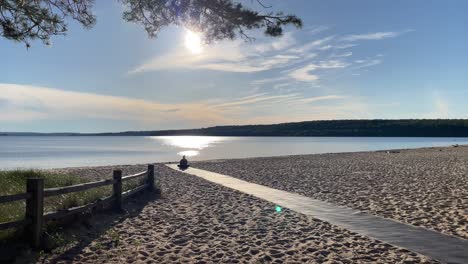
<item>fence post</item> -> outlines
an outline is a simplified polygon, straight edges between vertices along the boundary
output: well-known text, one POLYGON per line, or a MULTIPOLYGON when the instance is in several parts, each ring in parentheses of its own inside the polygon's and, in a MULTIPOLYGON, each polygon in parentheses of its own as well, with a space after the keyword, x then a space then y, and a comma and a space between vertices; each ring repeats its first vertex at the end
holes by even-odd
POLYGON ((29 241, 32 247, 36 248, 40 247, 41 239, 43 224, 44 186, 44 180, 41 178, 28 178, 27 181, 27 192, 31 194, 30 198, 26 200, 26 218, 30 221, 28 229, 29 241))
POLYGON ((120 170, 114 170, 113 173, 113 178, 115 181, 113 185, 113 186, 114 208, 118 210, 122 210, 122 171, 120 170))
POLYGON ((148 167, 148 173, 147 178, 148 176, 147 182, 148 180, 148 190, 152 192, 155 188, 154 187, 154 166, 153 164, 149 164, 148 167))

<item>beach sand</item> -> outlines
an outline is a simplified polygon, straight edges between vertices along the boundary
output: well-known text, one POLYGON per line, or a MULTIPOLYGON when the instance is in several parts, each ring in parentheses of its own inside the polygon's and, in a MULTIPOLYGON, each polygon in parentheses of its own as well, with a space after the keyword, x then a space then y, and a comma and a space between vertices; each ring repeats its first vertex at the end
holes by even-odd
POLYGON ((444 233, 468 239, 468 145, 459 147, 431 148, 391 151, 308 155, 230 160, 222 160, 193 163, 194 167, 224 174, 277 189, 293 192, 321 200, 358 209, 376 215, 423 227, 444 233))
MULTIPOLYGON (((74 240, 68 245, 42 255, 36 262, 53 263, 252 263, 438 263, 427 257, 368 238, 318 220, 285 209, 279 213, 275 211, 275 205, 248 195, 170 169, 163 165, 156 165, 156 174, 162 189, 162 198, 154 199, 147 195, 126 203, 127 214, 99 214, 81 224, 77 223, 66 231, 67 238, 74 236, 74 240)), ((105 167, 60 169, 72 174, 93 179, 110 177, 113 167, 105 167)), ((144 170, 146 166, 120 166, 128 174, 144 170)))

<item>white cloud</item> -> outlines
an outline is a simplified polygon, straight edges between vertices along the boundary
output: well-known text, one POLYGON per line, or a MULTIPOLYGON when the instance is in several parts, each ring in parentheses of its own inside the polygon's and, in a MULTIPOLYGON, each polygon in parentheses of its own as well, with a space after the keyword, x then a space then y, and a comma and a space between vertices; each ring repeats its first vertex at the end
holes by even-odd
POLYGON ((274 41, 269 41, 271 42, 266 41, 258 44, 253 45, 255 51, 262 53, 278 50, 282 50, 296 44, 296 40, 293 35, 292 32, 286 32, 281 38, 277 39, 274 41))
POLYGON ((281 51, 295 44, 296 41, 289 32, 282 37, 272 42, 260 42, 255 44, 247 43, 239 40, 235 41, 224 41, 220 43, 214 44, 207 48, 202 53, 194 55, 183 47, 178 47, 173 51, 165 55, 158 56, 130 71, 131 74, 151 71, 172 70, 176 69, 207 70, 234 72, 259 72, 284 67, 295 61, 303 59, 299 56, 294 54, 287 54, 281 51))
POLYGON ((350 51, 351 52, 347 52, 339 54, 332 54, 331 57, 338 58, 347 57, 352 56, 353 53, 350 51))
POLYGON ((298 94, 277 95, 273 96, 264 96, 264 94, 260 94, 262 95, 256 95, 244 98, 237 101, 230 102, 217 105, 214 106, 217 107, 221 107, 221 108, 237 106, 244 105, 248 105, 261 102, 270 101, 275 101, 279 99, 292 98, 298 97, 298 94))
POLYGON ((332 49, 334 46, 330 45, 326 45, 324 46, 320 47, 317 49, 323 51, 332 49))
POLYGON ((318 68, 327 69, 345 68, 349 66, 349 64, 339 60, 330 60, 328 61, 322 61, 319 66, 320 67, 318 68))
POLYGON ((159 123, 172 119, 188 122, 195 123, 208 120, 215 122, 222 122, 225 120, 222 113, 208 106, 204 102, 183 104, 168 104, 121 97, 78 92, 66 91, 44 87, 10 84, 0 84, 0 99, 8 101, 7 107, 0 116, 0 120, 4 121, 23 120, 35 120, 39 119, 58 120, 65 119, 69 120, 88 119, 127 120, 144 122, 159 123))
POLYGON ((295 90, 293 89, 295 88, 291 87, 291 83, 289 82, 285 82, 281 83, 277 83, 273 85, 273 89, 279 91, 290 91, 295 90))
POLYGON ((289 49, 288 52, 303 54, 315 49, 318 49, 327 43, 331 41, 334 37, 335 36, 329 36, 316 40, 314 40, 308 43, 301 46, 289 49))
POLYGON ((370 67, 381 64, 382 62, 382 60, 378 59, 373 59, 369 60, 360 60, 355 62, 359 64, 354 68, 358 69, 370 67))
MULTIPOLYGON (((310 110, 309 119, 327 116, 335 115, 331 108, 341 109, 345 105, 354 104, 350 102, 344 102, 324 106, 326 111, 321 111, 319 106, 313 106, 313 102, 346 98, 338 95, 327 95, 307 97, 299 93, 277 94, 259 93, 232 99, 213 99, 206 101, 170 104, 130 98, 79 92, 67 91, 45 87, 0 83, 0 112, 1 110, 0 121, 19 122, 43 120, 60 124, 61 120, 77 121, 82 120, 108 120, 118 122, 137 122, 150 129, 161 128, 168 124, 174 124, 175 119, 181 127, 197 127, 213 125, 234 124, 246 124, 265 123, 269 120, 274 120, 275 114, 277 122, 286 122, 300 118, 305 118, 310 110), (261 113, 267 113, 273 116, 263 118, 261 113), (287 112, 288 116, 283 115, 287 112)), ((340 114, 336 113, 335 118, 341 118, 340 114)))
MULTIPOLYGON (((202 53, 194 55, 183 47, 177 47, 171 52, 154 58, 130 71, 132 74, 153 71, 159 71, 179 69, 192 70, 206 70, 241 73, 274 72, 276 76, 251 82, 253 90, 258 91, 264 88, 271 88, 281 91, 290 91, 297 90, 295 87, 298 82, 312 82, 317 81, 325 70, 344 68, 354 64, 354 69, 366 68, 383 63, 382 58, 361 59, 357 58, 354 62, 349 61, 354 52, 347 50, 357 45, 353 41, 362 40, 375 40, 395 37, 411 30, 398 32, 394 31, 339 36, 331 35, 313 39, 305 42, 299 41, 294 32, 288 32, 280 39, 263 38, 253 43, 248 43, 240 40, 232 41, 225 41, 206 47, 202 53), (331 60, 323 61, 324 57, 331 60)), ((314 35, 327 29, 326 27, 314 27, 305 36, 314 35)))
POLYGON ((326 96, 321 96, 306 98, 300 100, 301 103, 308 103, 320 101, 329 100, 331 100, 342 99, 346 97, 335 95, 328 95, 326 96))
POLYGON ((303 67, 292 71, 292 72, 288 75, 294 79, 301 81, 313 81, 318 80, 318 76, 314 74, 310 73, 318 68, 317 65, 313 64, 310 64, 303 67))
POLYGON ((356 44, 338 44, 340 45, 335 45, 334 48, 337 49, 346 49, 351 48, 357 46, 356 44))
POLYGON ((378 32, 363 34, 357 34, 344 36, 342 39, 344 41, 350 41, 350 42, 362 40, 379 40, 389 38, 393 38, 405 33, 412 31, 413 30, 404 30, 406 31, 396 32, 390 32, 392 31, 384 32, 378 32))
POLYGON ((314 64, 314 63, 306 65, 303 67, 294 70, 289 73, 289 76, 294 79, 300 81, 306 82, 315 81, 319 79, 319 77, 315 74, 311 73, 319 69, 330 69, 345 68, 349 66, 349 64, 341 61, 335 60, 331 60, 329 61, 323 61, 318 64, 314 64))
POLYGON ((276 77, 264 79, 255 80, 250 83, 254 86, 263 85, 274 83, 277 83, 283 81, 288 80, 288 77, 286 76, 282 76, 280 77, 276 77))
MULTIPOLYGON (((346 49, 356 46, 354 43, 340 43, 340 41, 345 41, 352 42, 360 40, 377 40, 395 37, 411 31, 412 30, 408 30, 399 32, 378 32, 363 34, 348 35, 340 38, 332 35, 313 40, 301 45, 292 32, 288 32, 282 37, 277 39, 263 38, 254 43, 247 43, 241 40, 229 41, 223 41, 204 48, 204 52, 197 54, 192 53, 181 45, 177 46, 170 52, 164 55, 160 55, 136 67, 128 72, 131 74, 153 71, 158 71, 179 69, 198 70, 208 70, 245 73, 268 71, 275 69, 291 67, 297 64, 307 62, 331 50, 346 49)), ((315 27, 311 31, 313 35, 326 29, 326 27, 315 27)), ((351 56, 352 52, 342 53, 341 57, 351 56)))
POLYGON ((312 35, 314 35, 320 33, 329 29, 329 27, 327 26, 322 25, 313 27, 305 28, 304 29, 304 30, 307 34, 312 35))

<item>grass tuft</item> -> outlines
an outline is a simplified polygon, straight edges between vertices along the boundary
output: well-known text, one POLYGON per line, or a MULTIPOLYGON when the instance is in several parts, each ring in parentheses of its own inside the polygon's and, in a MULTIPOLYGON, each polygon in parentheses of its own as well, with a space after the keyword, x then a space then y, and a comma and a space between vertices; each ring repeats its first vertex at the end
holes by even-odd
MULTIPOLYGON (((50 188, 70 186, 87 182, 86 180, 75 176, 38 170, 17 170, 13 171, 0 171, 0 196, 22 193, 26 192, 26 183, 28 178, 43 178, 44 182, 45 188, 50 188)), ((87 204, 108 196, 112 195, 112 186, 103 186, 85 191, 50 197, 45 198, 44 203, 44 213, 66 209, 87 204)), ((25 201, 18 201, 10 203, 0 204, 0 223, 19 220, 24 218, 25 214, 25 201)), ((145 177, 132 180, 123 183, 123 192, 132 189, 144 183, 145 177)), ((0 241, 13 235, 15 230, 0 231, 0 241)))

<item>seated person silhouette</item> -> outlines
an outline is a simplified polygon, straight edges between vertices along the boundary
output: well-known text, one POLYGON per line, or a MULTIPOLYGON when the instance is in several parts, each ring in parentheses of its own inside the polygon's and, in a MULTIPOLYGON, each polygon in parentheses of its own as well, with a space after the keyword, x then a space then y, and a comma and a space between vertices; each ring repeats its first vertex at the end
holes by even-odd
POLYGON ((189 166, 188 162, 185 156, 185 154, 182 159, 181 159, 179 164, 178 167, 182 170, 184 170, 188 168, 189 166))

